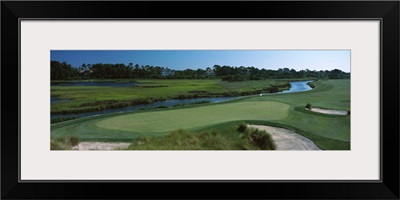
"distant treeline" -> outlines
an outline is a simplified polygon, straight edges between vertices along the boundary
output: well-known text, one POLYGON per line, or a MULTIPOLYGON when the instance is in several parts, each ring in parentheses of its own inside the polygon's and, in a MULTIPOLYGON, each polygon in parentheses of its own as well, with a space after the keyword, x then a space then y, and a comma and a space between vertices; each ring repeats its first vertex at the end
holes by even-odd
POLYGON ((285 68, 279 68, 278 70, 264 69, 260 69, 253 67, 236 67, 215 65, 211 68, 192 70, 194 69, 176 70, 158 66, 143 65, 139 66, 138 64, 134 65, 130 62, 128 65, 122 64, 104 64, 100 63, 94 64, 84 64, 80 67, 76 68, 65 62, 51 61, 51 80, 67 80, 90 79, 175 79, 203 79, 218 78, 227 81, 240 81, 253 80, 276 79, 303 78, 332 79, 346 79, 350 78, 350 74, 337 69, 331 70, 321 70, 319 71, 306 69, 297 71, 293 69, 285 68))

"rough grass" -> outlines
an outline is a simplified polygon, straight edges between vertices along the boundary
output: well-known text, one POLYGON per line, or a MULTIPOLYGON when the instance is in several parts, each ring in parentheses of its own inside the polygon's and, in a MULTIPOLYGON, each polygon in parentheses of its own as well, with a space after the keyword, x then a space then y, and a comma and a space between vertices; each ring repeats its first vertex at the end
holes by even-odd
POLYGON ((237 132, 231 129, 229 133, 225 132, 223 133, 214 131, 212 132, 204 132, 200 133, 190 132, 180 129, 172 132, 166 136, 151 138, 148 137, 135 140, 129 147, 128 150, 275 150, 276 146, 270 135, 264 131, 261 131, 257 129, 248 129, 243 133, 237 132))

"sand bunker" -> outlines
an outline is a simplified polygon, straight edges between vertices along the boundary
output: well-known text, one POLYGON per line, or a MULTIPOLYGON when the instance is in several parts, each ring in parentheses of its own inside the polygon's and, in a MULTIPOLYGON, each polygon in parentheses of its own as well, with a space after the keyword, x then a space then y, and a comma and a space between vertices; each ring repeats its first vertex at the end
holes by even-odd
POLYGON ((122 148, 126 148, 131 144, 129 143, 120 143, 102 142, 82 142, 77 145, 79 146, 76 146, 72 149, 81 150, 113 150, 122 148))
POLYGON ((248 125, 248 127, 252 128, 256 128, 260 130, 263 130, 267 132, 271 135, 277 146, 277 150, 322 150, 316 146, 312 141, 304 137, 293 131, 287 129, 269 126, 257 125, 248 125))
POLYGON ((335 110, 325 109, 319 108, 315 108, 307 109, 306 107, 306 110, 310 110, 311 111, 325 114, 336 115, 347 115, 348 113, 348 111, 342 110, 335 110))

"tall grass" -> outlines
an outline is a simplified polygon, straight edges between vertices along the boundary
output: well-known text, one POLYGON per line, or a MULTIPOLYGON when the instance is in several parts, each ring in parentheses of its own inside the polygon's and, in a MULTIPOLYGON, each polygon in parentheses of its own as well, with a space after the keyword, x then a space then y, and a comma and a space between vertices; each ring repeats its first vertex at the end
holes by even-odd
POLYGON ((71 150, 80 143, 80 141, 78 137, 59 137, 57 138, 52 138, 50 142, 50 149, 53 150, 71 150))
POLYGON ((254 144, 259 148, 262 150, 275 150, 276 148, 276 144, 272 138, 270 134, 263 130, 255 129, 251 128, 247 128, 245 132, 245 136, 254 144))
POLYGON ((222 133, 217 131, 197 133, 195 132, 190 132, 180 129, 172 132, 166 136, 162 137, 145 138, 137 139, 129 146, 128 150, 275 150, 276 146, 271 136, 267 132, 256 129, 245 128, 244 132, 240 132, 222 133))
POLYGON ((249 128, 248 125, 243 122, 238 125, 237 132, 238 130, 240 134, 241 132, 245 138, 246 137, 253 143, 261 149, 266 150, 275 150, 276 148, 276 144, 270 134, 263 130, 256 129, 252 128, 249 128))

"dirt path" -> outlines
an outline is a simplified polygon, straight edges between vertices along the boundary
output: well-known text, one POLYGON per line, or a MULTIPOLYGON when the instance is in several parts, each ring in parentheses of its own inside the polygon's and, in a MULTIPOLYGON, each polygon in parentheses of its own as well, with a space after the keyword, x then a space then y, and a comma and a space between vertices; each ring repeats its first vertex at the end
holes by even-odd
POLYGON ((287 129, 274 127, 270 126, 256 125, 249 125, 247 126, 253 128, 257 128, 260 130, 264 130, 270 134, 275 142, 277 146, 277 150, 321 150, 310 140, 292 131, 287 129))
POLYGON ((129 143, 120 143, 102 142, 80 142, 77 147, 76 145, 73 149, 80 150, 113 150, 121 148, 126 148, 131 144, 129 143))
POLYGON ((306 109, 311 111, 325 114, 338 115, 347 115, 348 113, 348 111, 342 110, 333 110, 327 109, 315 108, 307 109, 306 107, 306 109))

